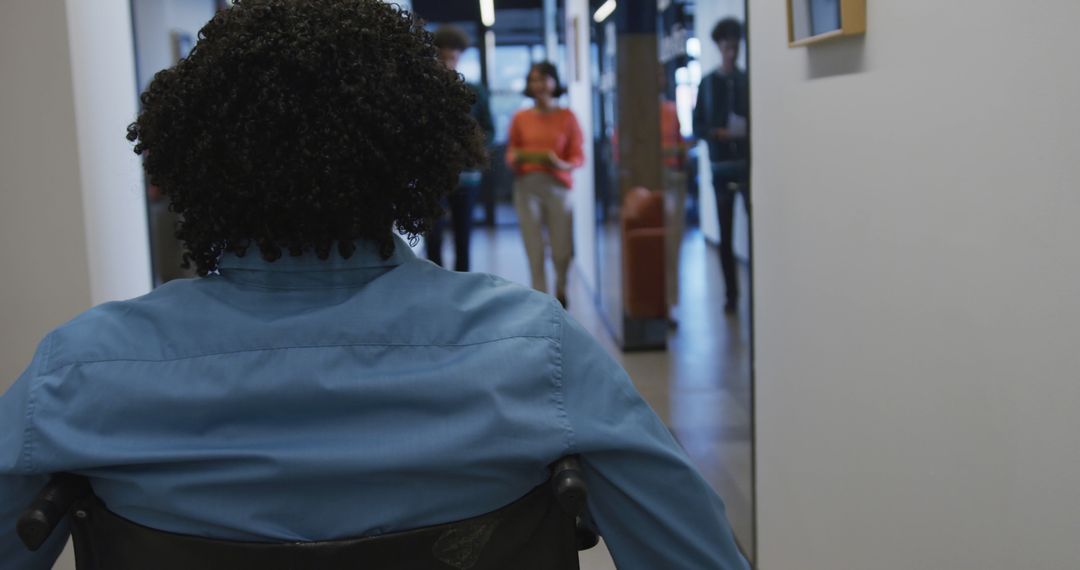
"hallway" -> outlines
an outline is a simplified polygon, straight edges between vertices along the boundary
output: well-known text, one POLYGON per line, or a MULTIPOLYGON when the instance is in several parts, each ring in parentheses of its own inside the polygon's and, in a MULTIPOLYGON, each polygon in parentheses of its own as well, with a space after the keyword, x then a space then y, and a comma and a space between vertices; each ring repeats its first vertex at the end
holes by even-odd
MULTIPOLYGON (((737 540, 750 559, 753 552, 752 420, 749 300, 745 293, 741 301, 739 318, 724 318, 722 280, 715 248, 707 244, 699 231, 691 231, 686 234, 682 255, 681 308, 678 327, 670 334, 668 351, 624 353, 616 348, 578 274, 572 276, 569 294, 570 313, 605 346, 628 371, 639 391, 679 440, 702 473, 724 499, 737 540)), ((475 271, 492 273, 525 285, 528 281, 528 270, 522 243, 515 227, 490 229, 484 228, 474 231, 472 256, 475 271)), ((600 548, 582 554, 583 570, 602 570, 614 568, 608 554, 600 548)), ((750 291, 745 269, 742 291, 750 291)), ((451 243, 445 243, 446 250, 452 250, 451 243)))

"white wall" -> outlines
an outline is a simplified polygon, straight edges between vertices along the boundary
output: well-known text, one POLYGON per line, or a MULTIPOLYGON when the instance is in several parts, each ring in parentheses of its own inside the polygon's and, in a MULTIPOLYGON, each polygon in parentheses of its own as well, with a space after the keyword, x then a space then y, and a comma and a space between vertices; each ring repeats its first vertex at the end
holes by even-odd
MULTIPOLYGON (((579 73, 575 74, 572 63, 568 65, 566 81, 569 92, 569 106, 577 117, 583 131, 585 158, 584 166, 574 171, 574 189, 572 193, 574 212, 575 265, 578 275, 582 277, 590 291, 595 291, 597 282, 594 148, 592 85, 590 67, 590 33, 592 13, 587 0, 565 0, 567 43, 574 30, 573 19, 578 18, 578 57, 579 73)), ((572 44, 567 46, 568 59, 573 48, 572 44)))
MULTIPOLYGON (((135 117, 134 66, 131 49, 131 21, 126 0, 100 0, 92 4, 79 0, 8 0, 0 5, 0 268, 0 390, 5 390, 29 362, 35 346, 45 333, 98 302, 137 295, 150 289, 150 275, 145 214, 138 162, 124 137, 126 125, 135 117)), ((69 552, 57 568, 73 568, 69 552)))
POLYGON ((788 49, 783 2, 751 0, 755 278, 757 373, 756 409, 759 567, 766 570, 1016 570, 1073 570, 1080 565, 1080 257, 1080 122, 1076 43, 1080 4, 1072 0, 1014 0, 870 2, 869 34, 864 39, 811 49, 788 49))
POLYGON ((144 183, 140 160, 125 137, 127 126, 137 115, 137 98, 130 5, 126 0, 110 0, 91 3, 80 0, 67 0, 73 83, 86 235, 85 249, 90 271, 92 304, 137 296, 146 292, 151 284, 150 258, 144 183))
POLYGON ((13 0, 0 4, 0 265, 3 276, 0 280, 0 391, 6 388, 28 364, 38 341, 45 333, 91 305, 91 292, 86 250, 73 90, 64 3, 55 1, 13 0))

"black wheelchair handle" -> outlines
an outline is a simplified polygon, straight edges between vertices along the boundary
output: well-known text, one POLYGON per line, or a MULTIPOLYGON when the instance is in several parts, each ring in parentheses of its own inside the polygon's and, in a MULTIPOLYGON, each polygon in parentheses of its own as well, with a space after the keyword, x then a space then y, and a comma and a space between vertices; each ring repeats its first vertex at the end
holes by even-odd
POLYGON ((29 550, 36 551, 42 546, 71 509, 76 500, 90 495, 91 489, 85 478, 69 474, 59 474, 53 476, 37 495, 34 500, 18 519, 16 526, 17 534, 29 550))
POLYGON ((555 463, 552 469, 552 482, 557 500, 564 510, 569 514, 576 516, 580 515, 584 510, 587 497, 587 490, 579 460, 574 456, 567 456, 555 463))
POLYGON ((599 535, 584 523, 582 516, 585 510, 588 492, 580 462, 576 456, 566 456, 552 465, 552 483, 557 500, 564 511, 574 516, 576 520, 575 538, 578 551, 587 550, 597 545, 599 541, 599 535))

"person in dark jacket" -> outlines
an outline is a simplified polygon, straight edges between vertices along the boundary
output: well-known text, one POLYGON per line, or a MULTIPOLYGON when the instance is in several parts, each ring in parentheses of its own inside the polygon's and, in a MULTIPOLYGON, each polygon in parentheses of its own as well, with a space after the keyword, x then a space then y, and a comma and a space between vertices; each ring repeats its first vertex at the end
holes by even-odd
POLYGON ((748 78, 746 72, 736 67, 743 35, 743 26, 737 19, 724 19, 715 26, 712 36, 722 55, 722 64, 717 70, 702 79, 693 118, 695 136, 708 143, 720 229, 720 255, 726 290, 725 312, 732 314, 736 312, 739 293, 737 265, 733 251, 733 231, 734 209, 737 194, 742 193, 748 214, 750 207, 748 171, 749 143, 747 124, 749 107, 748 78))
MULTIPOLYGON (((477 194, 482 180, 482 174, 479 170, 462 172, 457 190, 450 195, 444 206, 448 208, 453 234, 455 253, 454 271, 470 271, 470 245, 472 226, 472 217, 477 194)), ((460 28, 448 25, 435 30, 433 42, 438 49, 439 60, 449 69, 456 70, 462 53, 469 48, 469 36, 460 28)), ((468 84, 477 97, 472 109, 472 114, 483 131, 488 145, 493 138, 494 128, 487 91, 481 85, 468 84)), ((426 236, 427 259, 438 265, 442 265, 442 247, 446 221, 445 216, 437 221, 433 228, 426 236)))

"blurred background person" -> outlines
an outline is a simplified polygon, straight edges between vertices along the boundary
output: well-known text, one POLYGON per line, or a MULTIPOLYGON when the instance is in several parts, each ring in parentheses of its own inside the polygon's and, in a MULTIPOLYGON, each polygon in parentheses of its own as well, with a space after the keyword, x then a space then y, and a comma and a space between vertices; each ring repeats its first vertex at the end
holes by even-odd
MULTIPOLYGON (((445 200, 444 207, 448 209, 452 229, 455 252, 454 271, 470 271, 470 246, 474 206, 482 179, 482 171, 470 170, 460 174, 458 188, 445 200)), ((434 32, 433 44, 438 48, 438 58, 448 69, 456 71, 462 54, 470 45, 470 39, 467 33, 457 26, 443 25, 434 32)), ((488 93, 480 84, 468 83, 477 98, 470 112, 485 134, 485 146, 490 145, 494 131, 488 93)), ((442 256, 443 237, 446 227, 446 215, 437 220, 432 230, 425 235, 427 258, 435 264, 443 265, 442 256)))
POLYGON ((546 229, 555 271, 555 297, 566 307, 567 276, 573 253, 573 220, 570 193, 573 183, 571 171, 584 163, 582 132, 573 111, 559 107, 558 99, 566 92, 560 82, 556 68, 550 61, 533 64, 527 76, 526 95, 534 100, 534 107, 517 112, 510 125, 507 159, 514 172, 513 196, 528 260, 533 288, 544 292, 548 290, 545 266, 546 261, 544 235, 546 229))
POLYGON ((737 265, 733 249, 734 208, 737 194, 743 193, 744 203, 749 214, 748 158, 749 146, 747 123, 749 91, 747 73, 736 66, 743 34, 743 26, 737 19, 729 18, 721 21, 715 26, 711 35, 721 53, 722 66, 702 79, 693 118, 694 135, 708 143, 720 229, 720 257, 725 283, 725 313, 732 314, 736 313, 739 294, 737 265))

